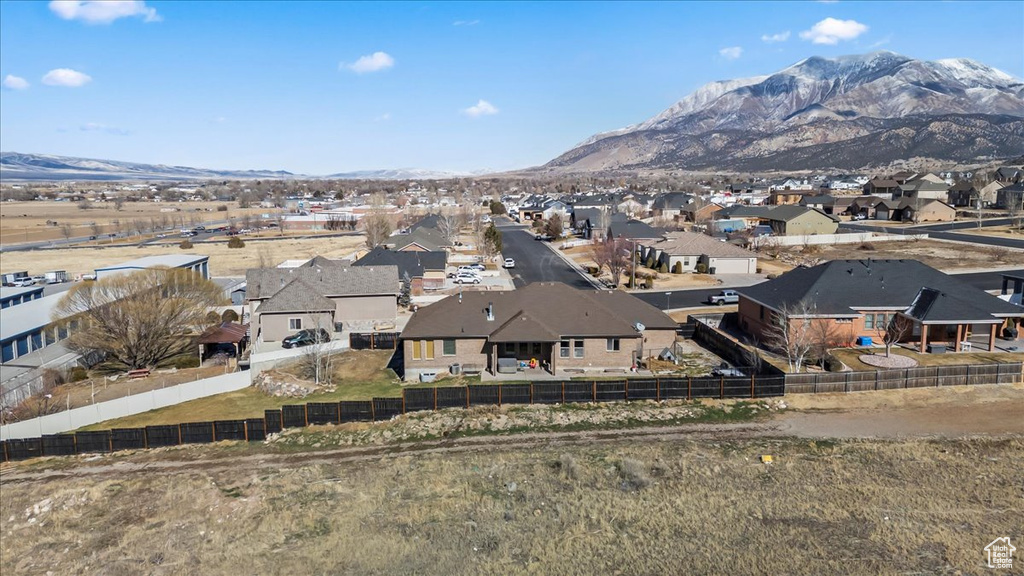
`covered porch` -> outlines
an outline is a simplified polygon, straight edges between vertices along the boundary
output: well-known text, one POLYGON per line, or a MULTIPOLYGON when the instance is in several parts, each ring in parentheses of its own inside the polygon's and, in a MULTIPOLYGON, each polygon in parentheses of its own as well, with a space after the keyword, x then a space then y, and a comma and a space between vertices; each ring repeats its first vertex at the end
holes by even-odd
POLYGON ((236 368, 238 364, 238 360, 248 345, 248 324, 240 324, 232 322, 225 322, 218 325, 212 326, 202 333, 196 341, 199 346, 200 363, 218 354, 224 354, 233 359, 236 368))
POLYGON ((555 373, 555 352, 557 341, 503 341, 491 343, 489 357, 490 373, 496 377, 512 375, 529 379, 540 379, 553 377, 555 373))
POLYGON ((1024 309, 993 299, 997 307, 988 307, 985 303, 926 287, 921 289, 912 305, 897 317, 903 332, 909 332, 909 336, 900 340, 916 342, 920 353, 979 351, 996 352, 998 339, 1005 332, 1010 332, 1015 339, 1017 335, 1016 330, 1003 330, 1009 320, 1011 327, 1015 326, 1024 315, 1024 309))

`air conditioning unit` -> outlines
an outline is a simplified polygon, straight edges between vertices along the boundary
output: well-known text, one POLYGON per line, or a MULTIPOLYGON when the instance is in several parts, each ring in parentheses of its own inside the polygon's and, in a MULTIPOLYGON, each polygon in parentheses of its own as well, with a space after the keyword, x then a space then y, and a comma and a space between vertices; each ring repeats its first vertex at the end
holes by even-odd
POLYGON ((449 370, 450 374, 454 375, 458 375, 462 373, 462 368, 460 363, 456 363, 451 365, 450 364, 449 370))

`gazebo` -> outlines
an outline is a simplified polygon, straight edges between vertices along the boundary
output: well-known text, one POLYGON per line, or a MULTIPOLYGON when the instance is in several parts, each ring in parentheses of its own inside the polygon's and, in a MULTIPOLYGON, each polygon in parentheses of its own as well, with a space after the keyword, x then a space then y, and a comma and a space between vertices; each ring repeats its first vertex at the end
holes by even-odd
POLYGON ((247 346, 249 325, 230 322, 225 322, 218 325, 212 326, 202 333, 198 338, 200 362, 219 352, 233 351, 236 362, 247 346))

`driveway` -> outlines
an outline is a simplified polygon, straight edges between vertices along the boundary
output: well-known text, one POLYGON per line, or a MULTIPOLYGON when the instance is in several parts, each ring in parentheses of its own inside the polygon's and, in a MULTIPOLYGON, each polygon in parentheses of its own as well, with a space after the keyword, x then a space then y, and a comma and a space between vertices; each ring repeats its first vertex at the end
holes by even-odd
POLYGON ((497 224, 502 233, 503 250, 502 257, 515 259, 516 267, 509 271, 517 288, 533 282, 561 282, 578 289, 595 289, 594 285, 571 266, 545 242, 535 240, 532 232, 522 226, 510 224, 507 221, 497 224))

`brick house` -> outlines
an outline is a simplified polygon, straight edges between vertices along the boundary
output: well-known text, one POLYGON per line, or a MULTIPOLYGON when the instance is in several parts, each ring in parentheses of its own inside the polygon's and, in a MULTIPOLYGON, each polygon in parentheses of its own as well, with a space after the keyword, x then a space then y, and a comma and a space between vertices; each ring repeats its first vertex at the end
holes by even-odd
POLYGON ((965 342, 994 352, 998 330, 1010 321, 1015 326, 1024 315, 1024 308, 1002 300, 959 279, 914 260, 836 260, 808 268, 798 268, 762 284, 737 289, 740 295, 738 316, 740 329, 764 342, 772 328, 788 312, 788 323, 813 321, 828 323, 837 345, 851 345, 861 336, 879 341, 893 317, 906 326, 901 343, 915 343, 922 353, 931 345, 944 344, 958 352, 965 342))
POLYGON ((422 374, 448 371, 454 363, 495 374, 502 365, 536 362, 538 370, 552 374, 629 369, 638 358, 657 355, 674 344, 677 323, 658 309, 625 292, 578 290, 562 283, 533 283, 515 291, 469 292, 450 297, 414 312, 401 335, 406 379, 417 379, 422 374))

